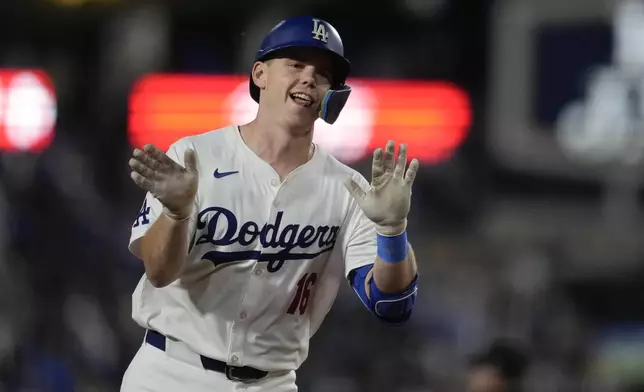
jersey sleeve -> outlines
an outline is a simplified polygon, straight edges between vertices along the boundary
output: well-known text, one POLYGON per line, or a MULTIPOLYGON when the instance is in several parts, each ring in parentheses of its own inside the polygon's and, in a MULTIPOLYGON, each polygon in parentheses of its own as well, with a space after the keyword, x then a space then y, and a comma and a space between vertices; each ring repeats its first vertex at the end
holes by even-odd
MULTIPOLYGON (((352 197, 350 203, 349 215, 345 230, 341 234, 341 242, 342 256, 345 266, 345 275, 349 276, 350 272, 360 267, 374 263, 377 255, 376 242, 377 238, 376 234, 375 225, 363 212, 352 197)), ((355 173, 354 178, 361 186, 366 191, 369 185, 366 179, 359 174, 355 173)))
MULTIPOLYGON (((129 244, 129 249, 131 253, 140 258, 140 241, 145 235, 147 231, 158 218, 163 211, 163 207, 160 201, 149 192, 147 192, 140 209, 136 215, 131 228, 131 232, 129 244)), ((180 140, 170 146, 166 153, 171 159, 183 166, 184 166, 183 158, 184 152, 188 146, 180 140)))

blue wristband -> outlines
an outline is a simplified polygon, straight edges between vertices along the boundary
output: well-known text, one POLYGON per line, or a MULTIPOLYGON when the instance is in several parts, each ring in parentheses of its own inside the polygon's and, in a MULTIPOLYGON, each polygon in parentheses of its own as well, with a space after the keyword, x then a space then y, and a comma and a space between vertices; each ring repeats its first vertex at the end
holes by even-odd
POLYGON ((397 263, 407 259, 409 251, 407 237, 407 233, 406 231, 396 236, 389 237, 377 234, 377 256, 382 260, 388 263, 397 263))

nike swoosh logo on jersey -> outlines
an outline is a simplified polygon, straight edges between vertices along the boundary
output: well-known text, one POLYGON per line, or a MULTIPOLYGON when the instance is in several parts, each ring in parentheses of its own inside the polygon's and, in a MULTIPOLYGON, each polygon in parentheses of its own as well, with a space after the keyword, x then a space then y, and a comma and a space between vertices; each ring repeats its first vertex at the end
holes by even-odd
POLYGON ((238 173, 240 172, 238 171, 220 172, 219 173, 219 169, 216 169, 214 172, 214 177, 218 179, 221 178, 238 173))

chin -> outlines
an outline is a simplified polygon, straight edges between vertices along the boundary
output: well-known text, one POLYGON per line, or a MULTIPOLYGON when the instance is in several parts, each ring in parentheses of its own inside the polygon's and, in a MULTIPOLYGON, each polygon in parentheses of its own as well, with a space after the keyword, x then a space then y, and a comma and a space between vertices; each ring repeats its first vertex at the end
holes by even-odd
POLYGON ((285 123, 289 128, 294 129, 301 129, 306 131, 301 131, 302 133, 307 131, 312 128, 317 118, 318 117, 313 115, 309 112, 305 112, 299 111, 299 113, 289 113, 285 119, 285 123))

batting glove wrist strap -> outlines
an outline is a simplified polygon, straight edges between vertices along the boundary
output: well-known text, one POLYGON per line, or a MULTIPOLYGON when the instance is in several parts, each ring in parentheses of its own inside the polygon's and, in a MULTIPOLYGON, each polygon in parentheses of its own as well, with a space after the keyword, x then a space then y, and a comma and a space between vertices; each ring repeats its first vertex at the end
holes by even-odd
POLYGON ((164 215, 165 215, 169 218, 174 221, 184 221, 189 219, 191 215, 191 211, 189 210, 182 211, 177 213, 174 213, 170 211, 166 208, 164 208, 163 211, 164 215))
POLYGON ((398 224, 388 225, 382 225, 376 224, 376 230, 377 234, 383 236, 388 237, 392 237, 400 235, 406 231, 407 223, 406 219, 398 224))

